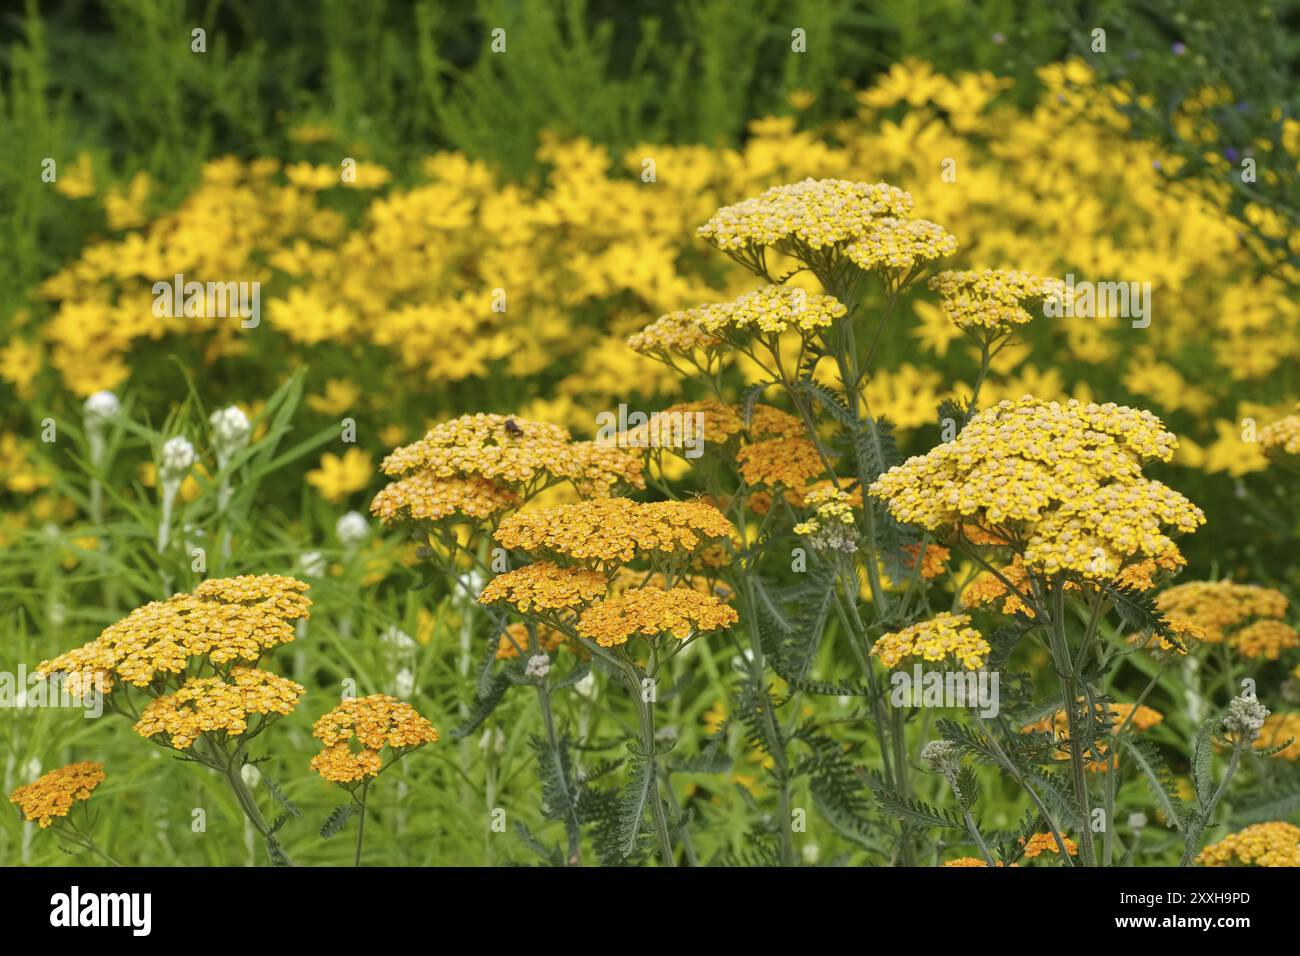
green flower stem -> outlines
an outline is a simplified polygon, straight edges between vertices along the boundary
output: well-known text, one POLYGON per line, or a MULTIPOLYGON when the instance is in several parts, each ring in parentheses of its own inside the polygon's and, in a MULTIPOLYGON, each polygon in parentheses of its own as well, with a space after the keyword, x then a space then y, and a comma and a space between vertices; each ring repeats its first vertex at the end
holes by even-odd
POLYGON ((367 814, 367 799, 370 782, 368 778, 361 788, 361 796, 357 801, 359 808, 359 822, 354 857, 354 867, 360 867, 367 814))
POLYGON ((659 773, 656 746, 653 709, 653 703, 644 699, 644 693, 634 665, 629 661, 623 666, 640 720, 642 743, 650 777, 650 807, 662 865, 672 867, 676 865, 669 831, 659 789, 659 773))
MULTIPOLYGON (((1234 744, 1227 769, 1223 777, 1206 807, 1202 819, 1205 825, 1212 823, 1215 809, 1226 791, 1228 785, 1239 765, 1241 755, 1246 744, 1237 740, 1234 744)), ((1186 867, 1193 859, 1199 849, 1195 841, 1190 840, 1186 843, 1184 853, 1179 863, 1179 867, 1186 867)))

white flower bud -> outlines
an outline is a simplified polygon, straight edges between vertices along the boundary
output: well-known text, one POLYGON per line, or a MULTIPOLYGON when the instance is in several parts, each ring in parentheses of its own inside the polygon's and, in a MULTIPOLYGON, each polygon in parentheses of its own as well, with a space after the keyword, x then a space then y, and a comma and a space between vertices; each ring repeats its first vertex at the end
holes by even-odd
POLYGON ((99 391, 88 397, 84 402, 83 411, 86 426, 91 429, 100 429, 105 424, 117 417, 121 410, 121 405, 116 395, 110 391, 99 391))
POLYGON ((1257 739, 1270 711, 1255 697, 1237 696, 1230 701, 1227 715, 1223 720, 1223 728, 1236 744, 1248 743, 1257 739))
POLYGON ((528 661, 525 672, 528 676, 540 679, 545 678, 549 672, 551 664, 550 658, 547 654, 532 655, 528 661))
POLYGON ((210 417, 209 422, 213 432, 213 444, 219 463, 223 466, 233 455, 247 444, 251 433, 251 425, 245 413, 236 406, 232 405, 214 412, 210 417))
POLYGON ((349 511, 340 517, 336 522, 335 531, 337 538, 346 549, 354 549, 363 543, 369 532, 369 525, 367 519, 357 511, 349 511))
POLYGON ((164 443, 161 450, 159 471, 164 482, 179 482, 194 464, 195 460, 195 451, 191 442, 184 437, 176 436, 164 443))

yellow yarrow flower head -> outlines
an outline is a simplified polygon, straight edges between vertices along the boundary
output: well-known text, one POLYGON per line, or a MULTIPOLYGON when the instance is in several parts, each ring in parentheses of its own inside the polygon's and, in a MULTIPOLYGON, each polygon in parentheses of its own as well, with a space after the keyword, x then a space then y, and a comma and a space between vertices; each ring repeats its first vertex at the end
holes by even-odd
POLYGON ((1207 847, 1200 853, 1198 860, 1202 865, 1215 867, 1236 865, 1270 867, 1300 867, 1300 827, 1280 820, 1252 825, 1207 847))
POLYGON ((832 296, 810 293, 801 288, 783 285, 771 285, 746 293, 731 302, 703 305, 698 308, 698 324, 706 333, 730 339, 752 334, 771 339, 791 330, 808 334, 830 327, 835 320, 847 314, 846 306, 832 296))
POLYGON ((955 325, 965 331, 997 333, 1005 333, 1032 321, 1033 316, 1025 306, 1032 304, 1040 304, 1050 299, 1063 301, 1067 291, 1064 283, 1059 279, 1039 277, 1023 271, 1000 270, 968 271, 943 271, 930 280, 929 287, 940 295, 941 307, 955 325))
POLYGON ((738 616, 735 610, 714 595, 706 594, 689 587, 676 587, 669 589, 648 586, 628 589, 620 594, 595 603, 582 612, 577 625, 579 633, 603 647, 622 645, 635 636, 650 638, 668 634, 680 640, 685 640, 699 633, 726 629, 737 622, 738 616))
POLYGON ((33 782, 17 788, 10 794, 9 801, 18 806, 26 820, 37 823, 42 829, 50 827, 55 818, 67 817, 75 802, 88 800, 94 791, 105 780, 104 765, 100 762, 85 761, 76 763, 48 772, 33 782))
POLYGON ((924 219, 902 219, 886 217, 872 221, 864 233, 846 246, 845 253, 854 264, 865 271, 879 273, 891 291, 897 291, 906 286, 928 263, 954 254, 958 246, 957 240, 940 225, 924 219))
POLYGON ((616 485, 644 488, 641 457, 628 450, 590 442, 573 442, 568 431, 560 426, 500 415, 478 414, 461 417, 435 426, 419 441, 392 451, 381 464, 385 474, 396 477, 420 471, 438 478, 483 478, 527 495, 557 481, 569 481, 583 494, 607 496, 616 485))
POLYGON ((696 232, 724 251, 757 250, 767 246, 800 247, 815 250, 845 242, 865 233, 872 220, 878 217, 903 218, 909 216, 913 205, 911 194, 885 183, 872 184, 832 179, 817 180, 807 179, 802 182, 774 187, 755 197, 720 209, 696 232))
POLYGON ((1029 571, 1051 575, 1068 573, 1094 580, 1114 580, 1128 564, 1149 560, 1173 562, 1178 549, 1163 528, 1189 533, 1205 522, 1203 512, 1175 490, 1141 475, 1146 460, 1169 461, 1177 441, 1152 413, 1122 406, 1047 402, 1027 396, 1016 402, 1005 401, 974 416, 956 438, 890 469, 870 486, 869 493, 886 501, 896 520, 954 534, 969 525, 996 540, 1013 543, 1029 571))
POLYGON ((710 544, 730 538, 735 532, 733 525, 715 506, 700 500, 670 501, 643 503, 624 498, 604 498, 512 514, 503 520, 493 537, 507 548, 548 556, 558 556, 602 566, 625 564, 639 557, 662 558, 688 558, 710 544))
POLYGON ((518 494, 481 477, 443 478, 428 470, 419 470, 387 485, 371 502, 370 511, 385 525, 403 523, 436 523, 442 521, 482 521, 519 506, 523 500, 518 494))
POLYGON ((983 667, 991 650, 991 646, 978 630, 970 626, 970 616, 940 612, 930 619, 900 630, 882 635, 871 648, 871 655, 878 657, 887 669, 893 669, 902 664, 919 661, 938 662, 968 670, 977 670, 983 667))
POLYGON ((563 567, 552 561, 539 561, 514 570, 498 574, 485 586, 478 599, 484 605, 505 603, 524 613, 542 614, 547 612, 572 611, 604 596, 610 583, 601 571, 578 567, 563 567))
POLYGON ((163 737, 168 745, 177 750, 186 750, 204 733, 222 735, 226 738, 241 736, 248 731, 249 720, 255 715, 266 717, 287 715, 295 708, 305 690, 303 686, 285 678, 257 668, 236 666, 227 677, 190 678, 177 691, 157 698, 145 707, 133 729, 144 738, 163 737))
POLYGON ((178 594, 165 601, 147 603, 108 628, 89 644, 38 665, 37 672, 44 677, 59 673, 94 682, 107 692, 118 680, 145 689, 166 676, 183 674, 194 658, 203 657, 218 668, 236 662, 255 663, 266 651, 295 639, 295 622, 309 617, 308 585, 294 578, 275 575, 248 575, 203 581, 192 594, 178 594))
POLYGON ((852 495, 829 484, 810 489, 804 496, 804 504, 814 510, 813 516, 795 525, 794 532, 808 537, 813 548, 817 550, 851 554, 857 551, 856 530, 856 520, 852 495))
POLYGON ((409 704, 387 695, 373 695, 346 700, 319 718, 313 726, 312 734, 324 744, 324 749, 311 760, 310 767, 327 780, 344 785, 358 783, 375 777, 383 767, 382 751, 387 745, 394 761, 414 750, 439 739, 438 731, 409 704))
POLYGON ((1264 427, 1258 434, 1259 443, 1266 456, 1272 461, 1300 470, 1300 405, 1296 405, 1296 412, 1264 427))

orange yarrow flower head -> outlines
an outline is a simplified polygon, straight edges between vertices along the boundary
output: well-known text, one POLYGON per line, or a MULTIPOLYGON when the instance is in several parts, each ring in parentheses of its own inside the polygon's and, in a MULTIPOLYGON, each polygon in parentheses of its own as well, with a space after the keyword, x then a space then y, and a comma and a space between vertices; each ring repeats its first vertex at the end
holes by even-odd
POLYGON ((1190 581, 1167 589, 1156 597, 1156 607, 1172 619, 1177 617, 1201 632, 1200 640, 1210 644, 1226 643, 1245 656, 1277 659, 1283 649, 1296 646, 1298 640, 1295 630, 1283 621, 1288 607, 1288 597, 1278 590, 1257 585, 1240 583, 1225 579, 1217 581, 1190 581))
POLYGON ((204 734, 220 735, 225 739, 242 736, 249 730, 249 720, 258 715, 265 721, 291 713, 305 692, 304 686, 259 668, 235 666, 227 677, 196 677, 188 679, 177 691, 156 698, 145 707, 133 729, 143 738, 161 737, 166 744, 177 750, 186 750, 204 734))
POLYGON ((1205 848, 1198 857, 1198 862, 1205 866, 1232 866, 1295 867, 1300 866, 1300 827, 1281 821, 1273 821, 1249 826, 1205 848))
POLYGON ((1176 566, 1179 550, 1165 529, 1187 534, 1204 523, 1204 513, 1181 494, 1141 473, 1148 460, 1168 461, 1177 442, 1152 413, 1116 405, 1046 402, 1027 396, 1015 402, 1005 401, 974 416, 956 438, 890 469, 868 488, 870 494, 885 501, 896 520, 950 534, 972 524, 1003 540, 1015 542, 1028 572, 1049 575, 1066 574, 1093 581, 1113 581, 1129 565, 1149 560, 1176 566))
POLYGON ((577 627, 578 633, 604 647, 623 645, 636 636, 654 639, 662 635, 669 635, 683 641, 705 632, 724 630, 737 622, 738 616, 734 609, 712 594, 706 594, 687 586, 680 586, 668 589, 647 586, 628 589, 617 595, 595 603, 582 612, 577 627))
POLYGON ((181 594, 137 608, 86 645, 37 666, 38 675, 64 674, 81 681, 93 681, 107 693, 118 681, 146 689, 162 678, 183 674, 195 658, 203 658, 219 669, 238 662, 253 664, 268 650, 295 639, 295 622, 309 617, 308 584, 291 577, 275 575, 246 575, 203 581, 192 594, 181 594))
POLYGON ((19 787, 10 794, 9 801, 17 805, 26 820, 37 823, 43 830, 52 825, 55 819, 67 817, 75 803, 89 799, 93 792, 105 779, 104 766, 101 762, 84 761, 76 763, 48 772, 33 782, 19 787))
POLYGON ((393 761, 439 738, 438 731, 408 703, 383 694, 345 700, 314 722, 312 733, 325 747, 311 761, 311 767, 325 779, 346 786, 353 785, 374 778, 384 766, 382 750, 388 747, 393 761))
POLYGON ((607 577, 601 571, 580 567, 563 567, 552 561, 539 561, 514 570, 496 575, 484 588, 477 600, 485 606, 504 602, 522 613, 540 616, 573 611, 605 595, 609 585, 607 577))

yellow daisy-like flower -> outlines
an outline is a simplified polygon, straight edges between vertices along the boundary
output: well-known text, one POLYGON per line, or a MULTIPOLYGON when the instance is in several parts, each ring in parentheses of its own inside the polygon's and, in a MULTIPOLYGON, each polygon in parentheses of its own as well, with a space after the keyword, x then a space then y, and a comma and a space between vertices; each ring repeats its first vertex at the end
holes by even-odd
POLYGON ((651 637, 667 634, 679 639, 685 639, 696 633, 726 629, 738 621, 735 610, 715 596, 701 593, 691 587, 675 587, 667 590, 651 586, 629 589, 620 594, 593 604, 582 613, 578 622, 578 632, 604 648, 624 644, 635 635, 651 637))
POLYGON ((1280 820, 1252 825, 1205 848, 1197 858, 1202 865, 1216 867, 1238 865, 1268 867, 1300 867, 1300 827, 1280 820))
POLYGON ((220 733, 232 737, 244 734, 253 715, 286 715, 294 709, 305 691, 304 687, 290 680, 256 668, 235 666, 227 677, 190 678, 178 691, 156 698, 145 707, 133 729, 142 737, 164 736, 171 747, 178 750, 188 749, 203 733, 220 733))
POLYGON ((324 749, 311 760, 311 768, 326 779, 343 785, 375 777, 383 767, 381 750, 387 745, 398 756, 438 740, 438 731, 409 704, 387 695, 373 695, 346 700, 319 718, 313 726, 312 734, 323 743, 324 749), (358 752, 350 748, 354 743, 360 747, 358 752))
POLYGON ((364 489, 370 482, 374 472, 372 459, 369 453, 356 448, 350 448, 340 456, 328 452, 321 456, 318 468, 307 472, 306 481, 318 489, 326 500, 337 503, 351 494, 364 489))
POLYGON ((19 787, 12 792, 8 801, 17 805, 27 821, 36 822, 42 829, 50 827, 55 818, 67 817, 74 803, 88 799, 105 778, 103 763, 86 761, 76 763, 48 772, 32 783, 19 787))
POLYGON ((869 653, 879 658, 886 668, 892 669, 906 662, 919 661, 955 663, 968 670, 977 670, 984 666, 992 647, 977 630, 970 626, 970 616, 940 612, 930 619, 895 632, 885 634, 876 641, 869 653))
POLYGON ((508 548, 549 555, 563 555, 575 560, 602 563, 625 563, 644 556, 689 556, 707 545, 730 537, 735 532, 731 522, 713 505, 697 500, 643 503, 624 498, 607 498, 512 514, 503 520, 495 535, 496 540, 508 548))

